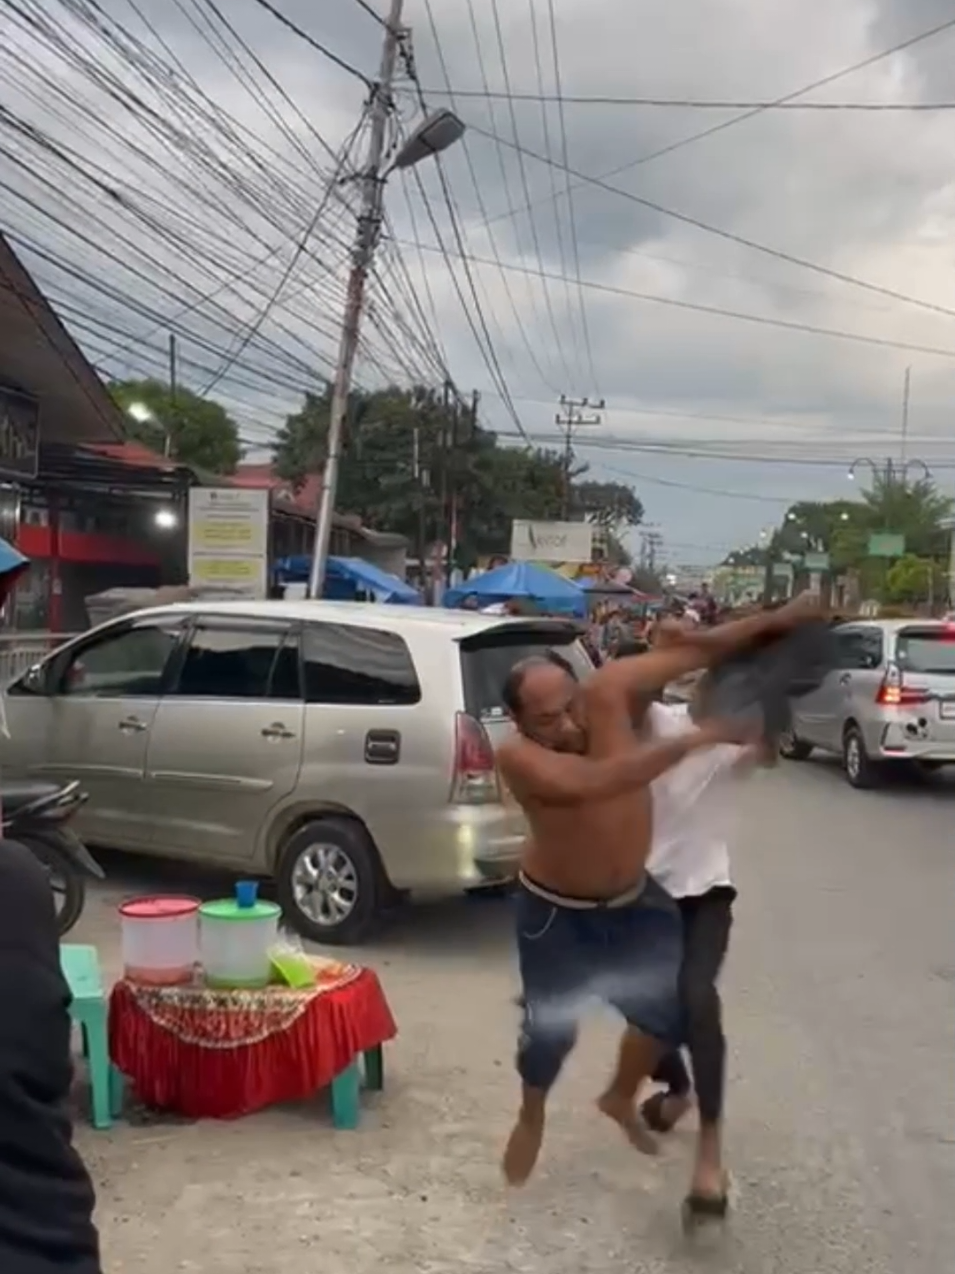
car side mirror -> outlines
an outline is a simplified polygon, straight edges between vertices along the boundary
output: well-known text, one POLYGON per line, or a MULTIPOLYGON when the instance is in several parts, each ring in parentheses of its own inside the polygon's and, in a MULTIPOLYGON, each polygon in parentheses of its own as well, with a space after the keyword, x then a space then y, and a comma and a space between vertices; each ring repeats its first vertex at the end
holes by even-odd
POLYGON ((37 695, 47 695, 47 668, 43 665, 37 664, 30 667, 21 679, 21 685, 26 693, 37 695))

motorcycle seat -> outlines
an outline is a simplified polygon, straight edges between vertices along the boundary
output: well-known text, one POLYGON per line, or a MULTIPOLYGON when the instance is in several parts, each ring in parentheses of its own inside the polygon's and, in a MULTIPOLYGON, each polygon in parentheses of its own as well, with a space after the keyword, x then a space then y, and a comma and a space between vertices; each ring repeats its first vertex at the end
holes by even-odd
POLYGON ((53 797, 63 790, 65 784, 46 780, 25 780, 21 781, 4 780, 0 782, 0 807, 5 822, 17 813, 35 802, 53 797))

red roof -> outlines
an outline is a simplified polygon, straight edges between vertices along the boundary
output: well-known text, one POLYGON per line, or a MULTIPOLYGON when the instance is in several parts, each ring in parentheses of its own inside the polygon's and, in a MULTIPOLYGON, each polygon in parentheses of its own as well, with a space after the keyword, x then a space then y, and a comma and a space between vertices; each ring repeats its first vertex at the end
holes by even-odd
POLYGON ((94 443, 85 445, 84 449, 104 457, 132 467, 141 468, 159 469, 169 472, 174 471, 178 466, 175 461, 163 456, 137 441, 128 441, 115 443, 94 443))
POLYGON ((307 477, 304 483, 297 487, 292 483, 278 476, 270 464, 244 464, 239 466, 231 477, 232 484, 241 487, 271 490, 282 501, 293 506, 296 511, 306 515, 314 516, 319 503, 321 476, 313 473, 307 477))

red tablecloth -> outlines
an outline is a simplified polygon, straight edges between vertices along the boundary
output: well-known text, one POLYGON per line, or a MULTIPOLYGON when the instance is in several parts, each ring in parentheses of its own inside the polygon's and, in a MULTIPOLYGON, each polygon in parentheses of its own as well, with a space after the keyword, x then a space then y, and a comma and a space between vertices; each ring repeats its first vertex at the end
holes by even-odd
POLYGON ((234 1118, 279 1102, 307 1098, 326 1085, 364 1051, 395 1037, 396 1025, 374 971, 345 965, 321 972, 318 985, 303 991, 276 986, 253 991, 219 991, 199 985, 156 988, 121 981, 114 986, 110 1000, 109 1029, 111 1060, 128 1079, 139 1099, 149 1106, 194 1118, 234 1118))

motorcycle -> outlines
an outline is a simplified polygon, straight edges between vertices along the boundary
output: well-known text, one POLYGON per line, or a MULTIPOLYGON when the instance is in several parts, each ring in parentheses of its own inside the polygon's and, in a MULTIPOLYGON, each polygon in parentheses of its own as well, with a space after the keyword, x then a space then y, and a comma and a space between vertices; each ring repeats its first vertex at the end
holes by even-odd
POLYGON ((87 878, 103 879, 105 873, 67 823, 89 798, 77 779, 65 784, 40 781, 0 781, 0 808, 2 812, 2 833, 4 838, 16 841, 30 849, 47 870, 54 897, 59 934, 63 936, 73 928, 83 911, 87 878))

